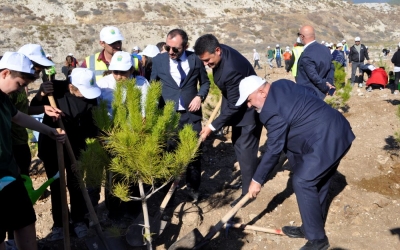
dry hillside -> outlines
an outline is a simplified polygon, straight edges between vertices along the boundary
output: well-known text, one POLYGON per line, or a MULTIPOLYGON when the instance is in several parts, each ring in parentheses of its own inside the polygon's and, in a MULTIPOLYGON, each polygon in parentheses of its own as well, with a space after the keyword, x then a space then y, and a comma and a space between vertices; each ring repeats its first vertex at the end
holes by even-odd
POLYGON ((125 37, 124 48, 129 51, 136 45, 143 47, 148 44, 154 44, 165 39, 165 34, 172 28, 179 27, 188 31, 192 45, 197 37, 206 33, 214 33, 223 42, 233 46, 244 53, 250 53, 253 47, 261 51, 268 45, 289 45, 295 41, 297 31, 302 24, 311 24, 316 27, 318 40, 336 42, 340 39, 352 39, 356 36, 361 36, 363 43, 380 48, 387 46, 394 48, 400 33, 396 28, 397 18, 399 18, 399 8, 384 4, 359 4, 355 5, 339 0, 282 0, 278 1, 246 0, 225 0, 221 1, 203 0, 178 0, 173 2, 164 0, 133 1, 129 0, 90 0, 86 1, 74 0, 3 0, 0 9, 0 20, 3 24, 0 28, 0 53, 17 49, 25 43, 40 43, 47 53, 51 53, 56 63, 62 63, 67 53, 72 52, 80 59, 99 49, 98 42, 99 32, 104 25, 115 25, 121 29, 125 37))

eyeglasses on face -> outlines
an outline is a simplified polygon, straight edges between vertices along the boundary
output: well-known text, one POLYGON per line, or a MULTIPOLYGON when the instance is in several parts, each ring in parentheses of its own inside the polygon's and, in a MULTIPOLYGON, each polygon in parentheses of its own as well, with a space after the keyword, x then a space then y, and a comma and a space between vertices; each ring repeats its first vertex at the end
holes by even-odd
POLYGON ((164 46, 165 50, 169 52, 170 50, 171 48, 174 53, 178 53, 180 50, 180 48, 172 47, 168 45, 166 45, 164 46))

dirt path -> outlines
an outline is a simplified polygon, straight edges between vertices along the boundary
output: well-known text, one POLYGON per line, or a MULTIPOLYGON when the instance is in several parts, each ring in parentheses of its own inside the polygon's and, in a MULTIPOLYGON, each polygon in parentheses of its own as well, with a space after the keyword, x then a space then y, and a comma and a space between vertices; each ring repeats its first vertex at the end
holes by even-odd
MULTIPOLYGON (((388 89, 369 92, 354 87, 349 103, 349 111, 344 114, 350 122, 357 137, 350 151, 340 165, 331 188, 331 201, 326 228, 332 249, 400 249, 400 164, 398 156, 399 149, 394 140, 395 133, 399 128, 399 119, 396 115, 397 106, 400 102, 398 95, 392 95, 388 89)), ((207 141, 204 149, 203 160, 204 171, 202 181, 201 192, 210 196, 194 206, 187 198, 184 183, 177 192, 171 208, 167 208, 167 215, 171 217, 171 223, 160 237, 156 240, 157 250, 165 249, 175 241, 189 232, 194 228, 198 228, 203 235, 230 209, 229 203, 240 195, 240 191, 228 188, 240 175, 228 134, 226 138, 220 137, 207 141)), ((278 228, 289 224, 300 225, 301 221, 295 196, 291 187, 288 165, 284 165, 265 186, 257 199, 239 211, 235 217, 237 222, 254 224, 261 227, 278 228)), ((236 250, 243 249, 298 249, 305 243, 305 239, 293 239, 283 236, 230 229, 229 232, 223 231, 212 240, 206 249, 236 250)), ((37 225, 37 235, 39 239, 45 238, 49 232, 52 224, 49 198, 35 204, 38 220, 37 225)), ((273 81, 282 78, 293 79, 290 75, 285 74, 282 68, 269 72, 269 80, 273 81)), ((62 249, 62 244, 50 244, 46 243, 42 249, 62 249)), ((84 249, 83 242, 74 240, 74 249, 84 249)), ((35 184, 43 181, 45 177, 33 176, 35 184)), ((152 201, 155 209, 160 202, 159 197, 152 201)), ((260 70, 259 75, 264 76, 265 72, 260 70)), ((265 142, 265 130, 261 142, 265 142)))

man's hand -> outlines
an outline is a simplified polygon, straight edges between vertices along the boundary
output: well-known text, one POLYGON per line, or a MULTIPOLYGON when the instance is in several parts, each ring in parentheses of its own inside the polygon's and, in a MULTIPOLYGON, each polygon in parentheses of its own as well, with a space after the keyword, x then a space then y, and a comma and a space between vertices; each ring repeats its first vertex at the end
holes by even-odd
POLYGON ((64 114, 60 109, 56 108, 54 108, 48 105, 44 105, 44 111, 48 116, 52 117, 53 122, 54 122, 60 118, 60 116, 64 116, 64 114))
POLYGON ((206 126, 204 127, 203 127, 201 132, 200 133, 200 137, 202 141, 206 141, 204 140, 211 134, 212 130, 207 126, 206 126))
POLYGON ((191 102, 188 107, 190 112, 194 112, 199 110, 201 106, 201 97, 197 96, 191 101, 191 102))
POLYGON ((61 130, 61 134, 60 132, 59 134, 55 128, 50 128, 50 129, 47 135, 51 138, 63 144, 65 143, 66 135, 64 130, 61 130))
POLYGON ((49 81, 45 82, 40 85, 39 91, 41 96, 45 96, 49 94, 53 93, 54 89, 53 88, 53 83, 49 81))
POLYGON ((250 184, 249 189, 248 195, 250 199, 256 198, 258 194, 261 190, 261 184, 258 183, 252 180, 250 184))

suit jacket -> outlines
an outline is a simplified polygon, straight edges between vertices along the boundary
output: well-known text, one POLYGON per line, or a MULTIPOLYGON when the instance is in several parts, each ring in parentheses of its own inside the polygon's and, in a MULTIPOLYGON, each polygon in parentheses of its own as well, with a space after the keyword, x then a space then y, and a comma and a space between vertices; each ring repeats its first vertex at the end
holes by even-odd
POLYGON ((325 84, 328 82, 333 85, 334 70, 334 66, 332 60, 332 56, 329 50, 324 45, 314 42, 307 46, 304 50, 299 59, 298 63, 298 67, 297 74, 295 79, 297 84, 303 85, 312 88, 317 91, 318 95, 321 99, 325 98, 326 94, 329 90, 329 87, 325 84))
POLYGON ((214 82, 222 92, 222 98, 223 98, 220 115, 212 122, 212 126, 217 130, 225 126, 242 126, 254 124, 257 119, 258 122, 258 116, 253 108, 248 108, 246 103, 239 107, 234 106, 239 98, 239 85, 241 80, 246 77, 252 75, 256 75, 254 69, 248 60, 236 50, 221 43, 220 47, 222 52, 221 56, 221 60, 218 66, 213 69, 214 82))
MULTIPOLYGON (((178 110, 179 98, 182 97, 183 107, 188 111, 188 107, 190 103, 196 95, 200 95, 206 98, 210 87, 210 82, 206 71, 204 65, 198 57, 193 52, 185 51, 190 69, 183 83, 179 87, 171 75, 170 70, 170 59, 168 53, 162 53, 153 58, 152 72, 150 79, 153 80, 161 80, 162 86, 162 94, 161 107, 167 100, 174 101, 176 110, 178 110), (197 84, 199 81, 200 87, 198 91, 197 84)), ((202 117, 201 107, 197 112, 190 112, 190 117, 193 122, 200 120, 202 117)))
POLYGON ((283 149, 287 156, 294 173, 301 178, 307 180, 314 180, 337 161, 349 147, 355 138, 349 123, 342 114, 328 105, 305 87, 288 80, 278 80, 272 84, 260 114, 260 119, 268 131, 267 137, 266 150, 259 165, 253 177, 254 180, 262 184, 264 183, 268 175, 278 163, 280 155, 283 149))

